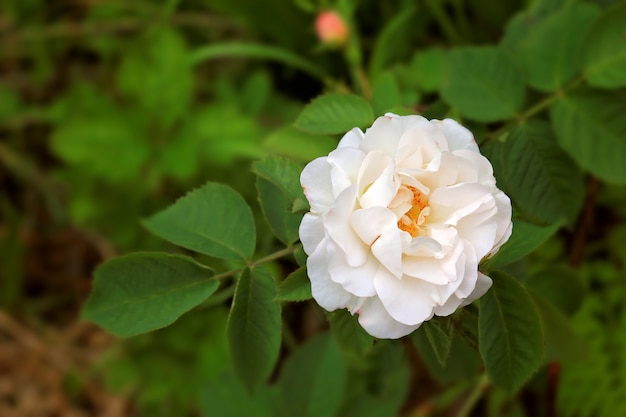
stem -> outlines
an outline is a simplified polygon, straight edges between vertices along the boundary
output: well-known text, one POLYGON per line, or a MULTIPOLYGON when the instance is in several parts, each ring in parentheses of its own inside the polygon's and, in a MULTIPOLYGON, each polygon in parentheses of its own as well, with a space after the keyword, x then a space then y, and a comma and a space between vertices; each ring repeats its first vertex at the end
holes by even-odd
POLYGON ((445 35, 451 43, 456 44, 461 43, 461 38, 456 30, 454 25, 448 16, 445 11, 441 6, 441 0, 427 0, 426 4, 428 8, 432 14, 445 35))
POLYGON ((553 103, 555 101, 561 97, 567 92, 579 86, 583 82, 585 78, 581 76, 562 89, 556 91, 539 102, 503 126, 491 133, 487 135, 487 139, 496 139, 513 128, 517 125, 522 123, 526 120, 550 107, 553 103))
POLYGON ((581 213, 579 217, 578 221, 572 241, 570 252, 569 264, 575 268, 578 268, 584 259, 588 236, 594 225, 595 215, 595 207, 600 184, 596 178, 591 177, 588 181, 587 186, 585 202, 581 213))
POLYGON ((45 177, 30 161, 23 159, 20 155, 4 145, 0 143, 0 165, 4 165, 15 177, 36 189, 42 197, 45 203, 49 213, 57 224, 63 224, 67 222, 67 217, 62 203, 60 199, 55 193, 55 184, 45 177))
POLYGON ((463 0, 453 0, 453 4, 457 26, 461 29, 463 39, 470 41, 471 37, 471 31, 469 23, 465 12, 463 9, 463 0))
POLYGON ((371 96, 371 88, 362 66, 362 55, 360 47, 360 42, 356 26, 353 21, 350 21, 349 28, 349 37, 348 42, 344 51, 344 57, 349 68, 352 80, 353 86, 359 93, 369 100, 371 96))
POLYGON ((470 393, 458 414, 457 417, 469 417, 471 412, 475 407, 477 403, 481 397, 485 388, 489 385, 489 381, 486 373, 480 376, 480 378, 471 393, 470 393))
POLYGON ((239 268, 227 271, 210 277, 210 279, 215 280, 220 280, 234 275, 246 269, 247 268, 241 267, 243 268, 239 268))
POLYGON ((497 139, 503 134, 513 129, 517 125, 522 123, 526 120, 549 107, 559 96, 559 94, 554 94, 549 96, 544 99, 519 116, 493 132, 486 136, 490 139, 497 139))
POLYGON ((197 307, 198 310, 208 308, 220 304, 233 296, 235 291, 236 285, 232 284, 215 294, 209 297, 207 300, 197 307))
MULTIPOLYGON (((153 23, 141 18, 123 18, 114 21, 77 23, 78 22, 61 22, 41 28, 24 28, 0 27, 0 33, 4 38, 1 43, 16 42, 23 42, 38 41, 50 39, 63 39, 67 38, 74 39, 93 36, 114 35, 130 31, 143 31, 153 23)), ((174 25, 183 27, 204 28, 210 27, 214 29, 237 30, 241 29, 236 24, 211 15, 186 12, 176 12, 166 17, 167 21, 174 25)))
POLYGON ((180 0, 167 0, 167 1, 162 10, 163 18, 168 19, 174 12, 177 8, 180 2, 180 0))
POLYGON ((282 339, 285 345, 289 351, 292 351, 296 349, 298 344, 297 340, 295 336, 285 321, 283 319, 282 324, 282 339))
POLYGON ((266 256, 256 261, 251 262, 248 264, 250 268, 282 257, 294 253, 300 246, 300 244, 295 244, 297 245, 290 246, 266 256))
POLYGON ((227 271, 210 277, 210 279, 215 280, 220 280, 234 275, 248 268, 253 268, 258 265, 272 261, 293 253, 300 247, 300 244, 295 244, 297 245, 289 246, 259 259, 255 261, 248 262, 246 267, 237 268, 232 270, 227 271))

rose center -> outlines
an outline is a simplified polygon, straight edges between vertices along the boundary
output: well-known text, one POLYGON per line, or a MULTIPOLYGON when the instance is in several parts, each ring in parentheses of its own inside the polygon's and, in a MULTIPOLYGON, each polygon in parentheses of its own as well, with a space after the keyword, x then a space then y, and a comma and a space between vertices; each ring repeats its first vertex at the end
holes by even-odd
POLYGON ((418 190, 412 186, 405 187, 412 193, 411 206, 409 210, 398 220, 398 228, 409 233, 412 237, 416 237, 421 234, 421 226, 430 212, 430 208, 428 205, 426 197, 418 190))

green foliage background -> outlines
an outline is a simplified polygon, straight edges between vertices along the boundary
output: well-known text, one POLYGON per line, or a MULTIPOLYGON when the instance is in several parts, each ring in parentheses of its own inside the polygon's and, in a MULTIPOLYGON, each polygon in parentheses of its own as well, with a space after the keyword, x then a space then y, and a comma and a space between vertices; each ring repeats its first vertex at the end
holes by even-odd
MULTIPOLYGON (((36 290, 28 270, 34 258, 24 231, 45 237, 70 228, 95 239, 108 248, 86 274, 95 281, 81 316, 122 337, 84 378, 99 377, 107 390, 127 396, 140 416, 421 416, 425 415, 552 416, 613 416, 626 414, 626 220, 626 1, 543 0, 499 2, 485 0, 361 1, 267 0, 263 2, 226 0, 45 2, 0 0, 0 203, 0 307, 27 322, 47 322, 50 311, 71 310, 69 320, 75 320, 86 289, 74 301, 36 290), (435 318, 401 341, 373 341, 345 310, 326 314, 312 302, 296 228, 307 207, 297 179, 305 163, 332 150, 341 134, 356 126, 363 128, 387 111, 459 120, 473 131, 483 153, 492 161, 498 184, 514 201, 514 231, 511 241, 481 267, 495 282, 483 299, 448 318, 435 318), (321 46, 314 33, 315 14, 329 7, 338 10, 350 25, 350 37, 342 47, 321 46), (114 253, 121 256, 92 269, 114 253)), ((71 251, 68 263, 83 259, 71 251)))

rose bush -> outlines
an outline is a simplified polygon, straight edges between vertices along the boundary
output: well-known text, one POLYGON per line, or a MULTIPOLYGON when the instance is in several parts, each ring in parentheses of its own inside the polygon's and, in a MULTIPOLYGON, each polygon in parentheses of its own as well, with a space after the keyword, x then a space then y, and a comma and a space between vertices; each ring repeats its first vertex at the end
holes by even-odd
POLYGON ((400 116, 388 114, 377 119, 365 133, 356 128, 344 135, 335 151, 309 163, 301 173, 301 185, 310 204, 310 212, 304 215, 299 232, 304 249, 308 256, 307 267, 314 299, 328 311, 344 308, 359 316, 359 322, 368 333, 379 338, 398 338, 408 334, 435 315, 446 316, 484 294, 490 287, 492 280, 478 271, 479 261, 495 253, 512 233, 510 199, 497 187, 490 162, 481 154, 471 132, 452 119, 430 121, 420 116, 400 116))

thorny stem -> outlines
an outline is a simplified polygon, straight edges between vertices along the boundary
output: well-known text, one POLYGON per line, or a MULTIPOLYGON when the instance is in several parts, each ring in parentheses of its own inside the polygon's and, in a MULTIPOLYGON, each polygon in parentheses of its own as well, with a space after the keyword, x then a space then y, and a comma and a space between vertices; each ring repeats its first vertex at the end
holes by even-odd
POLYGON ((457 417, 469 417, 471 412, 475 407, 477 403, 480 399, 485 389, 488 387, 489 383, 488 377, 486 373, 484 373, 477 382, 474 388, 469 395, 466 400, 459 412, 457 417))

